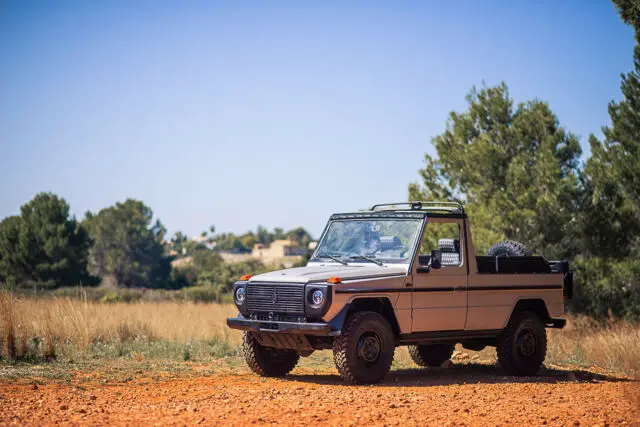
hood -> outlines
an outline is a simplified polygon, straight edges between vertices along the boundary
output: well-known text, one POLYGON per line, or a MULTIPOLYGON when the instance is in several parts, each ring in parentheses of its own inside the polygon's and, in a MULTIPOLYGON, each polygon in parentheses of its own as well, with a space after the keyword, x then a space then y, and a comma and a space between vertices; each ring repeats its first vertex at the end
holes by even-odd
POLYGON ((328 280, 331 277, 339 277, 344 280, 386 276, 405 275, 407 270, 404 267, 398 266, 354 265, 324 264, 325 265, 318 265, 280 270, 253 276, 249 281, 270 282, 282 282, 299 283, 320 282, 328 280))

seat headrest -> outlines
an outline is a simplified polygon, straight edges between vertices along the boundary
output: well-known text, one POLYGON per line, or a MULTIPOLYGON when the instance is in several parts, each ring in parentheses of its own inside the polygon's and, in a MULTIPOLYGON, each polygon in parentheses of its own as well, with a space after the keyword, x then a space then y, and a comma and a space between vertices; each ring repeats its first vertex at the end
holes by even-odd
POLYGON ((439 248, 442 253, 458 253, 460 252, 459 245, 459 240, 455 239, 439 239, 438 244, 439 248))
POLYGON ((381 236, 379 240, 380 242, 380 249, 384 251, 385 250, 390 250, 397 249, 402 247, 402 243, 399 237, 395 236, 381 236))

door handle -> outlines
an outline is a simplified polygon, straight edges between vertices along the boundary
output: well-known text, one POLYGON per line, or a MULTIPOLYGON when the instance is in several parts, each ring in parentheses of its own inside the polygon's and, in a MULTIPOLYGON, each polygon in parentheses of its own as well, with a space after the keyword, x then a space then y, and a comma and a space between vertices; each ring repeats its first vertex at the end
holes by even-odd
POLYGON ((405 287, 411 287, 413 286, 412 283, 408 282, 406 282, 405 285, 405 287))
POLYGON ((466 287, 464 286, 456 286, 455 288, 454 286, 454 291, 457 292, 462 292, 466 290, 466 287))

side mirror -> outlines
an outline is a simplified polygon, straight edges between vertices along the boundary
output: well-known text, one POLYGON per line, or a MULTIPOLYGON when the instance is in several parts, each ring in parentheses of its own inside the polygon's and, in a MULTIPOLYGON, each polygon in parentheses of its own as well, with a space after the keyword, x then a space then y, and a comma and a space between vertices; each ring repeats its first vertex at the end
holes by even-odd
POLYGON ((426 255, 422 254, 424 255, 418 255, 418 264, 419 264, 416 270, 417 273, 428 273, 430 270, 432 266, 432 255, 426 255))
POLYGON ((441 251, 439 250, 433 250, 431 256, 430 255, 431 260, 431 264, 430 266, 435 269, 440 269, 442 264, 442 258, 441 251))
POLYGON ((424 267, 432 265, 431 264, 431 255, 426 255, 422 254, 424 255, 418 255, 418 261, 419 265, 424 267))

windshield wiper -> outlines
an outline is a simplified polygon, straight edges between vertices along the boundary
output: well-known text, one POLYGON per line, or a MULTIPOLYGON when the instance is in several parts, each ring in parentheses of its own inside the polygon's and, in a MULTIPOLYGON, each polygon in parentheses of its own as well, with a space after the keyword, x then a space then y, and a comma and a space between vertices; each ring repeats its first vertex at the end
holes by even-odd
POLYGON ((363 255, 356 255, 354 256, 349 257, 349 259, 360 259, 369 261, 376 264, 376 265, 383 266, 385 265, 381 262, 377 260, 372 257, 363 255))
POLYGON ((336 255, 324 254, 318 254, 313 258, 325 258, 330 259, 343 265, 348 265, 348 263, 344 261, 337 256, 336 255))

